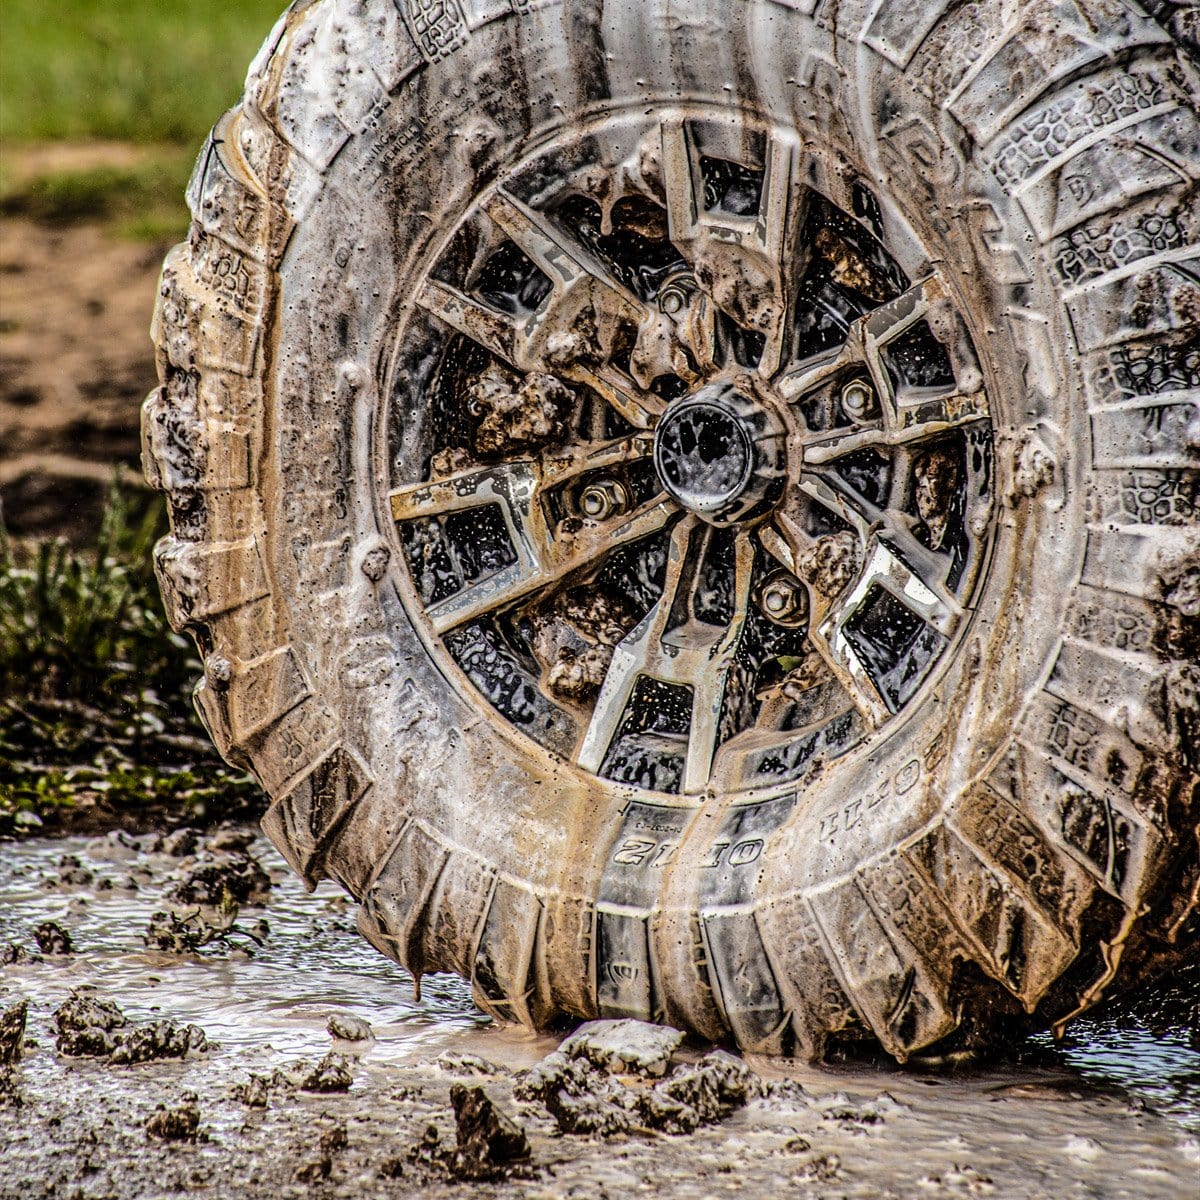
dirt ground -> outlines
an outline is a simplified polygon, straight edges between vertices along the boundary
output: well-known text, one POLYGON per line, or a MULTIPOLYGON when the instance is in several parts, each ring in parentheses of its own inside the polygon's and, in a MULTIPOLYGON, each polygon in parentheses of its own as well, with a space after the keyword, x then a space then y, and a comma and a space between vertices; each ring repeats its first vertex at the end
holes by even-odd
POLYGON ((58 532, 82 541, 93 527, 116 465, 127 480, 139 481, 139 405, 156 382, 149 327, 159 269, 168 245, 123 240, 102 222, 54 227, 16 216, 0 218, 0 494, 5 522, 13 533, 31 536, 58 532))
POLYGON ((833 1069, 738 1059, 686 1042, 650 1066, 641 1046, 621 1069, 579 1057, 553 1056, 560 1038, 495 1027, 473 1007, 465 984, 449 976, 429 976, 416 999, 409 975, 368 947, 354 929, 352 904, 328 884, 311 896, 252 827, 157 835, 24 839, 0 849, 0 1067, 0 1198, 61 1197, 65 1200, 131 1200, 195 1194, 241 1200, 289 1197, 627 1200, 655 1194, 677 1200, 764 1196, 871 1200, 981 1196, 1055 1200, 1177 1200, 1193 1194, 1200 1156, 1194 1089, 1161 1090, 1172 1061, 1196 1070, 1178 1027, 1153 1037, 1134 1023, 1094 1025, 1072 1053, 1044 1046, 1035 1058, 950 1071, 872 1062, 833 1069), (146 937, 160 912, 215 914, 202 902, 223 879, 242 901, 237 927, 255 933, 176 952, 146 937), (456 1109, 455 1090, 479 1088, 498 1114, 484 1153, 456 1109), (140 1029, 147 1062, 79 1037, 116 1005, 125 1024, 114 1033, 128 1050, 140 1029), (4 1015, 25 1007, 18 1061, 5 1065, 4 1015), (1116 1068, 1122 1061, 1144 1079, 1125 1087, 1116 1068), (83 1007, 94 1015, 68 1028, 63 1013, 83 1007), (689 1109, 704 1120, 683 1132, 689 1109))

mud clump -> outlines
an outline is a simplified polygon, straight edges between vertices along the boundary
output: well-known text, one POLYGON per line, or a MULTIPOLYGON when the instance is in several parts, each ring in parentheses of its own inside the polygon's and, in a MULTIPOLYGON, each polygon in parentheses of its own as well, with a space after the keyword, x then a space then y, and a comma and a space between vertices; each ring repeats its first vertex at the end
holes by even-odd
POLYGON ((352 1069, 349 1060, 341 1055, 329 1053, 306 1075, 299 1085, 301 1091, 317 1093, 336 1093, 348 1091, 353 1081, 352 1069))
POLYGON ((682 1040, 682 1034, 634 1021, 598 1022, 584 1027, 522 1078, 513 1091, 518 1099, 540 1101, 563 1133, 602 1136, 651 1131, 684 1134, 725 1119, 731 1112, 768 1093, 768 1089, 741 1059, 717 1049, 693 1064, 682 1064, 666 1075, 672 1053, 682 1040))
POLYGON ((9 1108, 17 1109, 23 1107, 25 1103, 25 1098, 20 1088, 16 1077, 17 1073, 12 1067, 0 1066, 0 1109, 9 1108))
POLYGON ((438 1056, 430 1065, 449 1074, 470 1077, 495 1076, 502 1073, 502 1068, 491 1062, 473 1054, 451 1052, 447 1051, 438 1056))
POLYGON ((40 956, 31 956, 25 948, 18 943, 10 942, 0 943, 0 966, 17 965, 25 964, 31 961, 40 961, 40 956))
POLYGON ((241 1101, 246 1107, 256 1109, 267 1109, 270 1101, 270 1080, 265 1076, 252 1072, 249 1079, 246 1083, 237 1085, 233 1090, 234 1098, 241 1101))
POLYGON ((296 1169, 294 1178, 298 1183, 315 1184, 328 1179, 332 1171, 332 1158, 322 1158, 305 1163, 296 1169))
POLYGON ((201 1053, 211 1049, 207 1037, 199 1027, 162 1019, 134 1026, 114 1003, 74 991, 55 1012, 56 1047, 65 1056, 106 1058, 115 1065, 125 1065, 160 1059, 183 1059, 193 1052, 201 1053))
POLYGON ((613 1019, 588 1022, 560 1045, 559 1052, 570 1058, 584 1060, 596 1067, 615 1074, 628 1073, 654 1077, 665 1076, 672 1056, 683 1040, 683 1033, 669 1027, 652 1025, 632 1019, 613 1019))
POLYGON ((53 955, 70 955, 73 950, 72 940, 68 931, 56 922, 52 921, 47 921, 38 925, 34 931, 34 938, 39 950, 44 954, 53 955))
POLYGON ((65 886, 84 887, 96 882, 93 873, 84 867, 78 855, 68 854, 61 857, 58 864, 58 883, 65 886))
POLYGON ((709 1053, 694 1066, 677 1068, 671 1076, 655 1086, 644 1098, 644 1106, 653 1128, 682 1133, 691 1132, 701 1125, 715 1124, 763 1093, 761 1082, 742 1060, 720 1050, 709 1053))
POLYGON ((28 1005, 27 1001, 21 1001, 5 1010, 0 1016, 0 1069, 15 1065, 21 1058, 23 1053, 25 1028, 27 1023, 28 1005))
POLYGON ((160 911, 153 913, 142 936, 143 942, 150 948, 173 954, 196 954, 210 945, 220 950, 240 949, 252 954, 249 943, 261 948, 270 929, 265 920, 259 921, 253 929, 246 929, 235 923, 239 910, 237 903, 226 896, 218 907, 215 922, 208 921, 199 908, 184 914, 160 911))
POLYGON ((186 1058, 190 1052, 204 1053, 209 1047, 208 1039, 201 1029, 193 1024, 181 1025, 169 1020, 157 1020, 134 1028, 120 1038, 116 1048, 110 1057, 110 1061, 115 1064, 130 1064, 161 1059, 186 1058))
POLYGON ((151 847, 152 851, 179 858, 190 856, 196 852, 199 844, 199 835, 196 829, 189 827, 181 827, 158 839, 151 847))
POLYGON ((451 1172, 463 1179, 491 1179, 510 1173, 514 1166, 528 1162, 532 1156, 526 1133, 510 1118, 499 1110, 481 1087, 456 1084, 451 1087, 451 1100, 455 1114, 457 1150, 451 1164, 451 1172))
POLYGON ((296 1170, 294 1178, 298 1183, 318 1183, 330 1177, 332 1170, 334 1156, 346 1149, 349 1143, 346 1124, 339 1121, 321 1133, 318 1143, 318 1157, 303 1164, 296 1170))
POLYGON ((196 1103, 187 1102, 175 1108, 158 1107, 147 1120, 145 1127, 148 1135, 158 1140, 171 1141, 197 1141, 199 1134, 200 1113, 196 1103))
POLYGON ((180 879, 166 891, 166 898, 188 904, 217 907, 231 903, 255 905, 265 903, 271 888, 270 878, 259 862, 244 852, 206 853, 185 869, 180 879))
POLYGON ((444 1146, 437 1125, 427 1125, 418 1141, 401 1157, 390 1157, 380 1162, 379 1171, 380 1178, 397 1179, 406 1176, 471 1181, 494 1181, 516 1177, 529 1178, 533 1173, 531 1148, 524 1130, 498 1108, 481 1087, 456 1084, 450 1090, 456 1125, 455 1147, 444 1146))
POLYGON ((60 1053, 73 1057, 108 1057, 115 1051, 119 1038, 130 1024, 116 1004, 73 992, 55 1012, 56 1046, 60 1053))

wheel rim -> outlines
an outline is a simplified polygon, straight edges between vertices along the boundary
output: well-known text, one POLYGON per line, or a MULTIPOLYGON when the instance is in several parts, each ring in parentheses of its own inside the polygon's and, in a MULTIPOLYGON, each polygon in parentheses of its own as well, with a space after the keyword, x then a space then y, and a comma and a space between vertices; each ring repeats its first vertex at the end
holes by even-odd
POLYGON ((856 220, 804 183, 805 157, 785 131, 746 126, 744 162, 706 153, 710 124, 664 112, 645 124, 636 155, 616 168, 599 170, 585 137, 564 138, 520 166, 470 205, 420 278, 402 344, 432 330, 438 349, 422 382, 419 446, 393 474, 388 497, 407 581, 400 591, 435 660, 482 711, 592 775, 650 791, 693 794, 794 782, 892 730, 955 656, 984 573, 993 519, 990 409, 965 323, 936 273, 909 280, 884 246, 877 207, 856 220))

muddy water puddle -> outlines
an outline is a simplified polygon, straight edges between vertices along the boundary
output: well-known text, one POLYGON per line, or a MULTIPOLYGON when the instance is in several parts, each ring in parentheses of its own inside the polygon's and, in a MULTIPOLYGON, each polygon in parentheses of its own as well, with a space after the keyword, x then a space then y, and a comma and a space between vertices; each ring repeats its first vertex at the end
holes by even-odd
POLYGON ((741 1195, 853 1196, 970 1195, 1073 1197, 1194 1197, 1200 1190, 1200 1050, 1194 1030, 1131 1019, 1080 1021, 1063 1047, 1042 1043, 1035 1063, 954 1073, 858 1067, 829 1070, 752 1061, 753 1068, 776 1089, 687 1136, 626 1134, 603 1139, 563 1135, 543 1106, 513 1096, 513 1080, 555 1048, 556 1040, 495 1027, 472 1005, 467 985, 449 976, 427 977, 417 1000, 407 973, 372 950, 354 930, 354 905, 329 884, 310 895, 261 837, 248 846, 271 878, 263 904, 242 904, 236 924, 263 942, 238 935, 181 955, 148 948, 142 937, 153 912, 191 913, 198 906, 165 896, 208 860, 154 850, 155 838, 114 834, 99 839, 34 840, 0 847, 0 953, 12 942, 29 956, 0 968, 0 1011, 23 999, 29 1003, 26 1051, 0 1095, 0 1197, 289 1196, 623 1196, 655 1191, 674 1197, 741 1195), (65 1057, 55 1047, 55 1011, 75 991, 116 1003, 133 1024, 164 1018, 200 1027, 214 1046, 185 1058, 120 1066, 97 1058, 65 1057), (423 1146, 456 1144, 449 1090, 455 1082, 480 1086, 526 1130, 533 1156, 516 1178, 455 1180, 423 1146), (194 1139, 164 1140, 146 1131, 158 1110, 190 1109, 200 1116, 194 1139), (305 1090, 303 1080, 330 1051, 343 1056, 349 1089, 325 1093, 305 1090), (33 930, 49 920, 68 930, 73 953, 38 955, 33 930), (334 1015, 368 1021, 373 1038, 333 1041, 326 1025, 334 1015), (255 1076, 262 1081, 256 1100, 245 1089, 255 1076))

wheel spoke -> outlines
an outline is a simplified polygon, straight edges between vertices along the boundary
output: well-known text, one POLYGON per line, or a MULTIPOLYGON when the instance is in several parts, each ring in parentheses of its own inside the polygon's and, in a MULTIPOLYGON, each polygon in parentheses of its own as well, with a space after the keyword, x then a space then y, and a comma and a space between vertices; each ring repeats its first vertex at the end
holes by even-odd
POLYGON ((777 319, 768 333, 758 368, 759 374, 768 379, 776 374, 783 360, 788 334, 793 328, 799 276, 803 263, 799 248, 799 234, 803 225, 809 191, 799 180, 799 151, 793 144, 775 137, 771 142, 763 182, 757 228, 758 240, 767 259, 779 265, 779 311, 777 319))
POLYGON ((676 245, 693 241, 700 232, 700 217, 704 210, 703 197, 703 184, 697 152, 686 122, 681 119, 665 121, 661 127, 661 163, 668 218, 669 237, 676 245))
POLYGON ((448 285, 431 280, 426 282, 417 294, 416 303, 439 320, 460 332, 509 365, 520 369, 518 349, 518 326, 511 318, 448 285))
POLYGON ((894 340, 928 312, 932 306, 945 298, 945 293, 937 276, 929 276, 913 285, 896 297, 883 303, 854 323, 861 327, 864 346, 882 346, 894 340))
POLYGON ((862 546, 870 551, 876 541, 884 541, 912 567, 907 568, 924 588, 936 598, 940 607, 938 621, 929 621, 944 632, 955 623, 962 614, 961 604, 946 585, 951 563, 949 555, 928 548, 919 541, 897 513, 877 507, 855 492, 836 475, 827 472, 806 475, 799 489, 850 524, 858 535, 862 546))
MULTIPOLYGON (((795 402, 849 367, 865 364, 880 395, 891 399, 893 392, 891 381, 880 355, 882 347, 901 335, 927 313, 932 306, 945 298, 942 286, 936 277, 931 276, 910 287, 904 292, 853 321, 839 352, 792 364, 776 382, 777 391, 786 402, 795 402)), ((885 403, 885 416, 889 407, 885 403)))
POLYGON ((800 182, 796 147, 780 138, 771 139, 756 215, 744 215, 705 209, 704 182, 697 149, 685 120, 664 121, 660 131, 662 171, 671 241, 692 263, 711 300, 740 326, 765 336, 758 371, 767 378, 774 376, 782 356, 796 285, 798 233, 808 192, 800 182))
POLYGON ((873 590, 880 587, 945 637, 951 636, 960 614, 947 606, 940 595, 926 586, 885 542, 878 541, 854 585, 832 604, 822 618, 809 631, 809 641, 834 672, 852 701, 869 724, 876 728, 894 711, 884 698, 882 689, 855 648, 847 632, 847 626, 873 590))
MULTIPOLYGON (((818 541, 786 513, 778 513, 773 526, 763 526, 759 532, 760 540, 771 555, 805 583, 809 597, 808 639, 868 726, 873 729, 887 719, 889 710, 865 666, 844 634, 836 637, 857 606, 845 607, 840 597, 828 595, 806 577, 802 564, 805 554, 818 541)), ((862 524, 859 536, 865 539, 869 530, 862 524)))
MULTIPOLYGON (((634 380, 609 362, 596 363, 578 354, 563 362, 552 361, 546 342, 550 328, 569 325, 565 312, 601 309, 605 326, 613 326, 613 315, 638 323, 652 319, 654 314, 616 280, 596 258, 558 233, 544 218, 503 191, 491 199, 485 209, 500 228, 547 274, 555 288, 539 310, 518 321, 449 285, 428 280, 417 296, 418 305, 518 370, 547 369, 593 389, 636 429, 651 429, 663 407, 656 397, 644 395, 634 380), (560 311, 551 313, 557 302, 560 311)), ((597 351, 600 346, 587 346, 584 351, 597 351)))
POLYGON ((665 525, 676 510, 667 501, 656 501, 643 506, 618 523, 597 524, 570 538, 557 537, 548 530, 540 513, 540 505, 535 505, 525 524, 506 521, 511 532, 515 526, 524 532, 523 540, 513 537, 518 557, 517 562, 426 609, 435 631, 443 633, 498 609, 505 608, 532 593, 546 588, 587 567, 592 567, 608 552, 656 532, 665 525))
POLYGON ((621 727, 638 679, 644 676, 669 684, 691 688, 692 706, 682 784, 684 793, 698 793, 707 785, 717 745, 728 680, 748 608, 755 551, 746 533, 735 541, 734 602, 732 618, 727 626, 715 626, 697 619, 691 609, 697 577, 711 532, 688 516, 673 531, 663 591, 658 601, 633 631, 617 646, 576 760, 586 769, 598 772, 621 727), (677 615, 681 596, 686 600, 687 619, 670 628, 670 621, 677 615), (701 551, 694 553, 694 539, 701 539, 701 551))
MULTIPOLYGON (((873 546, 860 576, 837 605, 848 613, 855 611, 872 588, 880 586, 946 638, 952 635, 962 611, 952 596, 948 604, 942 589, 934 590, 917 575, 892 546, 879 539, 873 546)), ((845 624, 843 618, 835 624, 845 624)))
MULTIPOLYGON (((885 450, 931 441, 946 433, 965 428, 988 417, 978 407, 979 395, 964 396, 955 394, 930 397, 929 406, 940 409, 942 414, 911 421, 905 424, 893 423, 890 428, 873 427, 810 435, 802 440, 804 464, 810 468, 824 465, 860 450, 869 448, 885 450)), ((931 410, 923 407, 921 411, 925 414, 931 410)))
POLYGON ((673 510, 665 501, 655 499, 618 521, 588 522, 568 538, 560 535, 548 525, 541 497, 547 487, 559 485, 586 471, 617 465, 649 454, 651 443, 643 435, 616 440, 580 453, 546 457, 542 462, 529 461, 474 468, 442 479, 397 489, 389 495, 393 520, 427 519, 490 505, 498 505, 517 560, 496 573, 471 584, 427 609, 435 629, 440 633, 510 603, 573 572, 613 548, 651 534, 664 525, 673 510))
POLYGON ((543 487, 556 486, 583 473, 630 463, 650 456, 653 451, 653 437, 643 431, 632 435, 572 450, 562 454, 547 453, 542 459, 541 476, 543 487))
POLYGON ((393 520, 398 521, 432 517, 495 503, 505 508, 520 511, 530 508, 540 480, 540 473, 535 462, 526 461, 472 468, 447 477, 396 489, 389 496, 393 520))
POLYGON ((830 630, 816 627, 810 629, 809 642, 824 661, 870 730, 878 728, 889 718, 890 711, 869 672, 845 635, 843 625, 835 622, 830 630))
POLYGON ((507 192, 499 191, 483 206, 489 217, 547 276, 556 290, 566 290, 592 284, 620 301, 622 306, 632 310, 639 320, 649 314, 648 310, 636 296, 615 279, 604 264, 580 244, 564 235, 542 214, 536 212, 507 192))
POLYGON ((561 371, 564 376, 591 388, 622 417, 636 429, 645 430, 653 428, 664 406, 657 398, 647 395, 638 388, 634 382, 610 364, 593 367, 577 363, 561 371))

